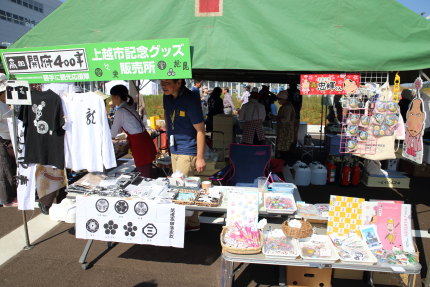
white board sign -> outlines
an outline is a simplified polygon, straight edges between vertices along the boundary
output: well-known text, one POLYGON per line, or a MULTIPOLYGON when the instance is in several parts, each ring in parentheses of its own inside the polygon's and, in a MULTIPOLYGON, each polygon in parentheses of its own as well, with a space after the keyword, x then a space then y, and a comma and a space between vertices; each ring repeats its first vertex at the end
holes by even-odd
POLYGON ((7 81, 6 92, 6 104, 11 105, 30 105, 32 104, 31 99, 30 87, 28 81, 19 81, 9 80, 11 81, 7 81))
POLYGON ((169 246, 183 248, 184 244, 185 206, 172 204, 157 204, 152 201, 146 200, 115 197, 81 196, 76 196, 76 238, 139 244, 146 244, 160 246, 169 246))

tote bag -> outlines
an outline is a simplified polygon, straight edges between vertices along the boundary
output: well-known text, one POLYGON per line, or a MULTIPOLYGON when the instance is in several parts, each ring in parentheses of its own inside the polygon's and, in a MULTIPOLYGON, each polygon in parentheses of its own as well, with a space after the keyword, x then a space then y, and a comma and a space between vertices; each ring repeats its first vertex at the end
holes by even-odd
MULTIPOLYGON (((368 132, 368 137, 372 143, 372 141, 376 143, 375 152, 371 154, 352 153, 358 156, 371 160, 381 160, 394 159, 396 158, 395 151, 395 143, 396 135, 398 134, 397 130, 390 136, 375 137, 372 132, 368 132)), ((380 89, 380 95, 375 104, 375 106, 380 102, 392 101, 392 93, 388 83, 385 83, 380 89)), ((401 134, 402 125, 398 124, 396 129, 400 129, 401 134)), ((400 117, 399 118, 399 122, 401 122, 400 117)))

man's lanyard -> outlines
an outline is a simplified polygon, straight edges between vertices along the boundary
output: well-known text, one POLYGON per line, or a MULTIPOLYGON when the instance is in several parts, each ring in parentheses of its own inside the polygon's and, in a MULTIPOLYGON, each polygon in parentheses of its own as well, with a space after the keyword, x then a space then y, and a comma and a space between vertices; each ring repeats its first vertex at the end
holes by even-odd
POLYGON ((176 112, 176 110, 174 109, 170 116, 171 122, 171 129, 173 132, 174 128, 174 124, 176 112))

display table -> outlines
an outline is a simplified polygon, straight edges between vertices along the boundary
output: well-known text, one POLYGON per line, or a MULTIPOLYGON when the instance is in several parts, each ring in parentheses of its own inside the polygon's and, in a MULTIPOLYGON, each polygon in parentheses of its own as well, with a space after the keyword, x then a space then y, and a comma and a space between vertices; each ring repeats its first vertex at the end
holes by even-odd
MULTIPOLYGON (((185 210, 195 211, 209 213, 222 213, 224 214, 223 218, 220 222, 212 219, 214 217, 202 216, 200 217, 200 221, 204 223, 223 223, 224 225, 225 218, 225 214, 227 211, 227 203, 224 199, 221 205, 217 207, 213 207, 192 205, 186 205, 185 210)), ((89 264, 86 260, 90 249, 94 240, 98 239, 87 239, 87 242, 85 246, 79 259, 82 269, 85 270, 88 268, 89 264)), ((270 217, 272 216, 277 217, 281 220, 283 220, 282 215, 278 215, 273 213, 269 213, 263 205, 261 205, 259 210, 259 214, 266 217, 270 217)), ((85 198, 109 199, 120 200, 127 200, 127 198, 119 197, 108 197, 96 195, 90 195, 85 198)), ((300 196, 297 190, 295 190, 294 195, 296 200, 300 200, 300 196)), ((108 241, 107 244, 108 248, 112 248, 113 243, 108 241)), ((234 190, 236 187, 220 187, 234 190)), ((257 188, 251 188, 249 189, 257 190, 257 188)), ((97 228, 99 228, 99 224, 97 222, 97 228)), ((147 201, 142 199, 142 201, 150 202, 147 201)), ((77 229, 81 227, 76 226, 77 229)), ((138 244, 144 244, 143 242, 138 244)), ((74 196, 76 197, 76 193, 74 196)), ((287 215, 283 215, 284 217, 287 215)), ((100 226, 101 229, 101 223, 100 226)))
MULTIPOLYGON (((320 261, 306 261, 301 258, 293 259, 287 259, 276 257, 268 257, 262 253, 250 255, 234 254, 227 252, 223 252, 221 262, 221 278, 220 282, 221 286, 232 286, 235 274, 234 267, 234 263, 255 264, 261 264, 285 266, 299 266, 303 267, 326 268, 345 269, 365 271, 370 271, 369 284, 374 287, 372 277, 374 272, 382 272, 404 274, 419 274, 421 270, 421 264, 411 265, 392 265, 379 263, 372 265, 345 263, 338 261, 336 263, 320 261)), ((413 276, 409 276, 408 282, 408 286, 413 287, 413 276)), ((280 281, 282 281, 285 277, 282 273, 286 268, 281 268, 280 281)), ((280 225, 272 225, 273 228, 280 228, 280 225)), ((317 233, 322 233, 322 230, 318 230, 317 233)))
MULTIPOLYGON (((224 223, 227 210, 228 193, 235 190, 246 189, 246 191, 257 191, 257 188, 250 188, 227 186, 217 186, 213 189, 219 189, 223 194, 223 199, 220 206, 216 207, 189 205, 185 205, 185 210, 209 213, 223 213, 223 218, 219 223, 224 223)), ((154 204, 151 200, 142 198, 134 197, 129 198, 125 197, 103 196, 96 194, 91 194, 84 197, 80 196, 80 200, 82 203, 82 198, 91 199, 92 203, 88 205, 88 209, 95 207, 94 200, 98 201, 100 199, 106 203, 103 204, 113 207, 115 202, 122 201, 128 202, 127 206, 131 209, 135 204, 136 199, 145 203, 151 208, 154 204)), ((103 227, 103 223, 112 218, 115 222, 122 216, 106 216, 107 213, 102 213, 106 211, 98 210, 98 213, 91 217, 92 219, 87 221, 88 218, 84 219, 87 224, 91 221, 92 226, 86 226, 88 231, 95 232, 103 227), (97 230, 90 231, 92 228, 97 230), (96 218, 104 218, 101 220, 96 218)), ((79 262, 84 270, 88 268, 88 264, 86 261, 87 256, 94 240, 102 240, 108 242, 108 249, 114 245, 109 240, 116 241, 113 239, 90 237, 79 237, 82 238, 86 238, 87 242, 80 257, 79 262)), ((117 175, 133 171, 134 167, 133 159, 121 159, 122 164, 106 173, 109 175, 117 175)), ((281 221, 286 215, 280 215, 268 212, 262 203, 259 209, 259 214, 265 217, 278 217, 281 221)), ((218 223, 215 221, 206 219, 214 217, 201 216, 200 218, 203 223, 218 223)), ((301 201, 300 196, 297 189, 294 189, 293 195, 296 201, 301 201)), ((81 193, 69 192, 68 197, 71 198, 75 198, 78 196, 83 194, 81 193)), ((131 240, 126 243, 147 244, 145 241, 134 242, 131 240)), ((81 222, 79 227, 77 223, 76 229, 81 228, 86 225, 81 222)), ((136 222, 135 217, 132 221, 132 222, 136 222)), ((119 228, 123 226, 118 223, 119 228)), ((140 225, 138 230, 142 229, 140 225)))

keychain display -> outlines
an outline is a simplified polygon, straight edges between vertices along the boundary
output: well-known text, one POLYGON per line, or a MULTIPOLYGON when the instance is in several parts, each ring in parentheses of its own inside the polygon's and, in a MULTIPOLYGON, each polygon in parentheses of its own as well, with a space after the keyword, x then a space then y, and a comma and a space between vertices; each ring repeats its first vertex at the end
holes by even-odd
POLYGON ((378 147, 378 139, 385 137, 394 135, 399 123, 399 114, 400 110, 397 102, 393 101, 391 91, 388 83, 381 86, 374 83, 366 83, 357 90, 356 94, 348 98, 344 98, 344 102, 343 106, 346 111, 342 123, 342 127, 340 147, 340 153, 352 153, 356 155, 375 155, 378 147))

